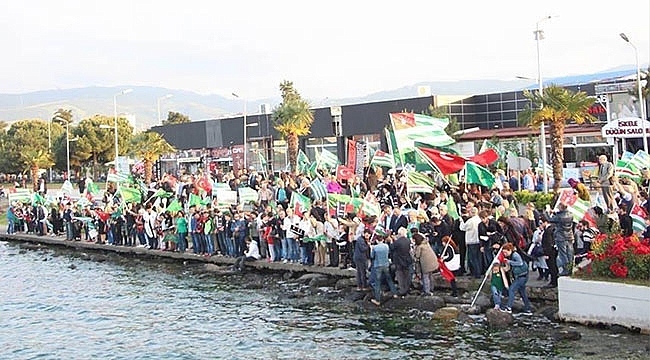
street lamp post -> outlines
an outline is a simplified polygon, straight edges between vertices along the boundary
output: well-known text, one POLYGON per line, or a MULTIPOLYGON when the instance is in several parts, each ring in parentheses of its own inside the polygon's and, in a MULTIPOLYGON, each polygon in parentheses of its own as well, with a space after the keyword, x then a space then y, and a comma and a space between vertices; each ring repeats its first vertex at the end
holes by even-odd
MULTIPOLYGON (((243 108, 243 163, 244 169, 247 169, 247 146, 246 142, 247 136, 247 127, 255 127, 259 125, 257 122, 248 124, 247 121, 247 103, 246 99, 242 99, 244 103, 243 108)), ((237 98, 240 98, 240 96, 233 92, 232 95, 237 98)))
MULTIPOLYGON (((52 119, 49 119, 48 122, 48 154, 51 154, 51 146, 52 148, 51 139, 51 127, 52 119)), ((49 182, 52 182, 52 168, 50 165, 49 170, 49 182)))
POLYGON ((157 110, 158 124, 162 124, 161 115, 161 100, 163 100, 171 98, 174 95, 170 94, 167 94, 167 95, 160 97, 157 100, 157 110))
POLYGON ((648 149, 646 127, 646 120, 645 103, 643 99, 642 87, 640 79, 640 70, 638 50, 636 46, 632 43, 625 33, 619 33, 620 37, 629 44, 634 49, 637 73, 637 75, 638 99, 640 108, 640 112, 642 131, 643 147, 645 152, 647 153, 648 149))
MULTIPOLYGON (((544 39, 543 31, 540 27, 540 25, 543 21, 551 19, 551 16, 547 16, 536 22, 536 30, 534 31, 536 43, 537 57, 537 61, 538 83, 540 99, 543 98, 543 82, 541 70, 540 41, 544 39)), ((544 193, 548 193, 548 186, 546 166, 547 162, 546 140, 545 125, 543 121, 540 127, 541 146, 542 148, 541 154, 542 158, 543 189, 544 193)), ((543 102, 539 105, 543 107, 543 102)))
POLYGON ((116 170, 118 169, 117 165, 119 153, 118 144, 118 128, 117 105, 117 96, 127 94, 133 91, 133 89, 126 89, 121 91, 121 92, 114 95, 114 138, 115 154, 114 165, 116 170))
POLYGON ((70 142, 73 142, 78 140, 78 136, 72 139, 70 139, 69 134, 69 123, 70 122, 66 123, 66 149, 67 169, 67 178, 70 179, 70 142))

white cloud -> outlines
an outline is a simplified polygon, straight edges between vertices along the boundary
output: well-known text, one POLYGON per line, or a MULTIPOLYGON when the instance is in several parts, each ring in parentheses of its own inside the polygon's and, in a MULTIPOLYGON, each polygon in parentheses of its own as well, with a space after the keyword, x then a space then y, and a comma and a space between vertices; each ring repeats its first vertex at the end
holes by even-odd
POLYGON ((304 96, 312 98, 357 96, 423 81, 477 79, 512 79, 515 75, 536 76, 536 51, 533 33, 536 21, 549 14, 554 17, 542 24, 547 37, 541 44, 543 77, 592 72, 634 63, 634 51, 617 35, 624 31, 636 45, 642 63, 648 63, 650 39, 650 12, 647 1, 623 0, 615 3, 602 1, 548 1, 534 5, 516 1, 471 2, 375 1, 330 1, 326 2, 262 1, 211 2, 197 1, 40 1, 8 1, 0 13, 0 41, 6 50, 0 76, 0 93, 78 86, 139 84, 179 88, 206 93, 239 91, 250 98, 277 96, 279 81, 291 79, 304 96))

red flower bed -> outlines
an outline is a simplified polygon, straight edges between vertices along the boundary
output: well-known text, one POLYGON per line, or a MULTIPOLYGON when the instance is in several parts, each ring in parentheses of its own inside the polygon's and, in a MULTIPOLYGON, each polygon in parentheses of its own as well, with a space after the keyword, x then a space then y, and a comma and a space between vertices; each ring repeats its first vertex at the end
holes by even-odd
POLYGON ((640 280, 650 280, 650 239, 640 239, 635 235, 628 237, 624 237, 619 234, 601 234, 594 241, 588 257, 592 262, 587 269, 588 273, 598 276, 640 280))

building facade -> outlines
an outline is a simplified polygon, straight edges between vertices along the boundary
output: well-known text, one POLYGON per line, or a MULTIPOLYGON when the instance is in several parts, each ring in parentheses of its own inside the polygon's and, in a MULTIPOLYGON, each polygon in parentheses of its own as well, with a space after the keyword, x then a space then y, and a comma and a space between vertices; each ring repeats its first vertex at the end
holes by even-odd
MULTIPOLYGON (((341 106, 340 127, 340 136, 336 136, 330 108, 316 108, 310 135, 300 140, 300 146, 311 160, 315 158, 315 152, 325 149, 337 154, 341 162, 345 162, 346 138, 361 142, 369 149, 387 149, 384 130, 390 123, 388 114, 394 112, 407 112, 424 113, 431 107, 442 107, 451 117, 455 118, 461 129, 475 129, 461 137, 459 144, 467 152, 477 152, 483 139, 503 138, 504 144, 512 143, 511 147, 523 156, 535 146, 539 152, 539 131, 525 127, 519 129, 517 119, 520 112, 531 105, 523 91, 507 92, 466 96, 430 96, 346 105, 341 106)), ((153 131, 160 133, 167 141, 179 150, 177 154, 170 154, 162 158, 160 171, 174 171, 181 168, 190 173, 200 167, 210 168, 237 169, 243 168, 244 116, 153 127, 153 131)), ((565 140, 565 159, 569 164, 592 160, 595 152, 614 155, 625 150, 633 151, 643 148, 641 138, 622 140, 603 137, 600 130, 608 121, 628 116, 637 116, 641 113, 639 103, 634 95, 635 82, 625 77, 567 86, 571 91, 583 91, 597 99, 590 111, 597 119, 596 124, 572 130, 565 140)), ((246 165, 268 172, 284 170, 287 166, 286 143, 275 129, 269 107, 265 105, 263 113, 246 115, 246 165)), ((550 139, 546 139, 547 153, 550 148, 550 139)))

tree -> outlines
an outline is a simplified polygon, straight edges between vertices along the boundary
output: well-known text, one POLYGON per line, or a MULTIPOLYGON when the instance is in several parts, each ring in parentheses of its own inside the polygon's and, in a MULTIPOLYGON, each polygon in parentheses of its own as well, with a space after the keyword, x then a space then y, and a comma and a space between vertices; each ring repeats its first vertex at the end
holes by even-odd
MULTIPOLYGON (((114 118, 102 115, 97 115, 81 121, 78 126, 74 128, 73 133, 78 139, 75 145, 75 151, 71 155, 71 163, 74 159, 74 164, 80 166, 91 161, 93 171, 92 175, 95 179, 99 172, 99 165, 107 162, 115 157, 114 149, 114 118), (101 128, 101 124, 109 127, 111 128, 101 128)), ((118 137, 122 136, 122 144, 126 143, 130 140, 132 131, 128 122, 122 118, 118 118, 118 137)))
POLYGON ((274 127, 287 142, 287 147, 289 164, 292 171, 297 172, 298 138, 309 134, 314 117, 309 104, 306 100, 302 99, 298 92, 294 88, 293 83, 289 81, 284 81, 280 84, 280 88, 282 99, 282 103, 274 110, 272 115, 274 127))
POLYGON ((564 131, 567 123, 570 121, 580 124, 587 122, 592 122, 597 119, 589 113, 589 107, 594 104, 594 99, 589 97, 585 92, 579 92, 575 93, 562 87, 554 85, 551 85, 543 90, 543 97, 537 92, 524 91, 524 96, 528 98, 532 104, 532 108, 528 107, 519 114, 519 123, 528 125, 532 127, 537 127, 547 124, 549 127, 549 135, 551 139, 551 162, 553 170, 554 188, 555 193, 559 190, 560 185, 563 175, 562 171, 564 158, 563 153, 564 131))
POLYGON ((191 122, 190 118, 186 115, 176 112, 169 111, 167 119, 163 120, 162 125, 167 125, 176 124, 187 123, 191 122))
POLYGON ((48 148, 48 125, 46 121, 40 120, 21 120, 11 125, 6 134, 5 153, 5 158, 7 161, 5 171, 12 173, 22 172, 29 173, 34 183, 35 190, 39 189, 37 179, 41 168, 48 167, 53 164, 51 158, 48 148))
POLYGON ((136 135, 133 139, 132 142, 133 155, 142 158, 144 166, 145 176, 144 174, 146 184, 150 183, 152 178, 153 164, 159 159, 161 155, 174 152, 175 151, 174 147, 167 142, 160 134, 152 131, 147 131, 136 135))

